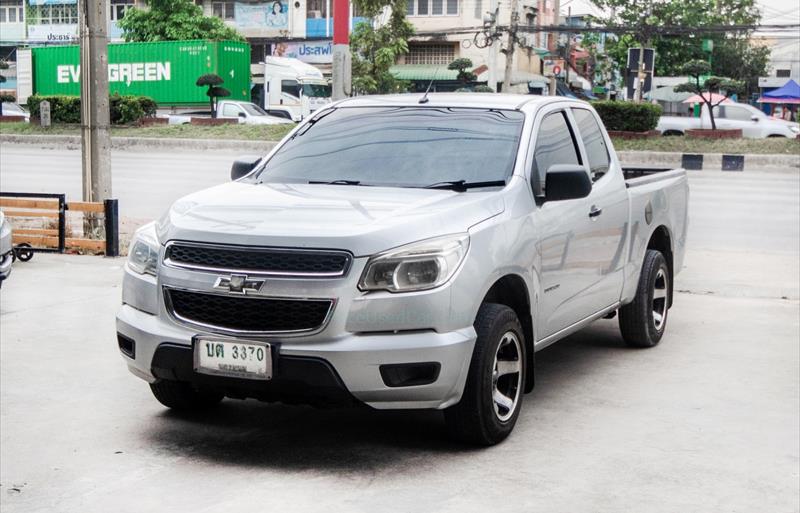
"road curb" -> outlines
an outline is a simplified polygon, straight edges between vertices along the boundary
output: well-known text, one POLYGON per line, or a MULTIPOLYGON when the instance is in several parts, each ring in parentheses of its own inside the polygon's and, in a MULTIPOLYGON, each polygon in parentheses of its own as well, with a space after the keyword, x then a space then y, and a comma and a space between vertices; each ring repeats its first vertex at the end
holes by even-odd
MULTIPOLYGON (((626 165, 652 165, 670 167, 683 167, 690 170, 710 170, 743 171, 758 169, 775 169, 800 168, 800 155, 768 154, 749 154, 741 155, 714 153, 696 154, 673 152, 632 151, 619 151, 618 155, 621 162, 626 165)), ((131 137, 112 137, 112 148, 121 150, 134 149, 162 149, 178 151, 225 150, 238 151, 243 153, 252 152, 266 153, 276 145, 276 141, 212 139, 153 138, 131 137)), ((0 134, 0 143, 30 144, 42 147, 79 148, 81 144, 80 136, 62 135, 34 135, 0 134)))
MULTIPOLYGON (((162 149, 178 151, 215 150, 234 150, 244 152, 255 152, 264 153, 272 149, 278 143, 274 141, 209 139, 116 137, 115 137, 111 137, 112 148, 121 150, 134 149, 162 149)), ((80 148, 81 144, 81 136, 63 135, 34 135, 0 134, 0 143, 25 144, 35 145, 45 148, 65 148, 69 149, 80 148)))
POLYGON ((626 151, 619 151, 618 156, 623 165, 658 165, 668 167, 683 167, 688 170, 707 170, 744 171, 758 169, 775 169, 800 168, 800 155, 766 154, 731 154, 711 153, 699 154, 672 152, 626 151))

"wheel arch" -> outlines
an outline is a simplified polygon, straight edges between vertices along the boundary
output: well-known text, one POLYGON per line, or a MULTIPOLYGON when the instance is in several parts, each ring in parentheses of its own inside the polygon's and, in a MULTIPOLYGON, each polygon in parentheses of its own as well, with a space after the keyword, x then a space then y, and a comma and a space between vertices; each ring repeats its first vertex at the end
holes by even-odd
POLYGON ((673 266, 673 244, 672 237, 668 228, 664 225, 660 225, 652 233, 648 242, 646 249, 650 249, 657 250, 663 254, 667 262, 668 269, 670 274, 669 285, 669 306, 672 307, 673 297, 674 269, 673 266))
POLYGON ((481 303, 495 303, 507 306, 515 312, 522 325, 526 351, 526 378, 524 386, 524 392, 530 392, 533 388, 535 383, 534 374, 534 333, 531 304, 531 297, 526 283, 523 277, 517 274, 506 274, 495 281, 484 296, 481 303))

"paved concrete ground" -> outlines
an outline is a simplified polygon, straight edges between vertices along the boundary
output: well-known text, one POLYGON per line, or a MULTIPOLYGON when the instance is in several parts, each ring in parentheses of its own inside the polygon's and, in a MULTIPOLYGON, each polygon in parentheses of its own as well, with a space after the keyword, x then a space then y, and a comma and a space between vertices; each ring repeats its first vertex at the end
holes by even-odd
POLYGON ((449 443, 437 412, 377 412, 364 409, 324 410, 228 400, 212 414, 184 416, 166 411, 151 397, 146 385, 128 373, 115 347, 113 316, 119 302, 121 260, 87 257, 37 255, 30 263, 18 264, 0 296, 0 501, 4 512, 281 511, 425 511, 792 512, 800 510, 800 350, 800 174, 795 173, 692 174, 691 245, 664 341, 653 350, 624 349, 614 321, 603 321, 537 354, 537 389, 527 397, 514 435, 500 446, 476 451, 449 443))

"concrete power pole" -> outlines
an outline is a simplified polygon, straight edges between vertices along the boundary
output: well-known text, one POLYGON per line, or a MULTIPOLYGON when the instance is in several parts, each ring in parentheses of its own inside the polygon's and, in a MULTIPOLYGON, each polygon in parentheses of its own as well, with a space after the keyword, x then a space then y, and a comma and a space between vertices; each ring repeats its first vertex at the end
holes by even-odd
POLYGON ((513 59, 515 50, 519 18, 519 0, 511 0, 511 15, 506 54, 506 58, 503 88, 503 92, 509 92, 511 85, 513 65, 513 59))
MULTIPOLYGON (((487 77, 487 86, 493 89, 493 91, 497 92, 497 45, 496 47, 493 40, 492 43, 487 47, 488 53, 487 66, 488 64, 487 77)), ((493 30, 497 23, 497 0, 490 0, 489 5, 489 12, 494 18, 493 30)))
POLYGON ((333 0, 334 5, 333 10, 334 20, 332 78, 332 100, 335 101, 343 99, 351 95, 351 58, 349 46, 349 32, 350 10, 349 0, 333 0))
POLYGON ((105 0, 82 0, 80 7, 80 65, 83 192, 83 201, 102 201, 111 197, 110 143, 109 127, 110 121, 107 52, 107 13, 105 0))

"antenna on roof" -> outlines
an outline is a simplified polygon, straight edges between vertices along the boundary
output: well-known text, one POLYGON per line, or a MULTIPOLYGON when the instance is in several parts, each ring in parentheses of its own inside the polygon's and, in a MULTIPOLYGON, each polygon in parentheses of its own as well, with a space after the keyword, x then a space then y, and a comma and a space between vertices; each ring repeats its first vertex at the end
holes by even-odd
POLYGON ((433 76, 423 96, 418 102, 420 104, 424 104, 428 102, 429 101, 428 96, 428 94, 435 80, 436 75, 438 71, 438 68, 435 68, 433 76))

